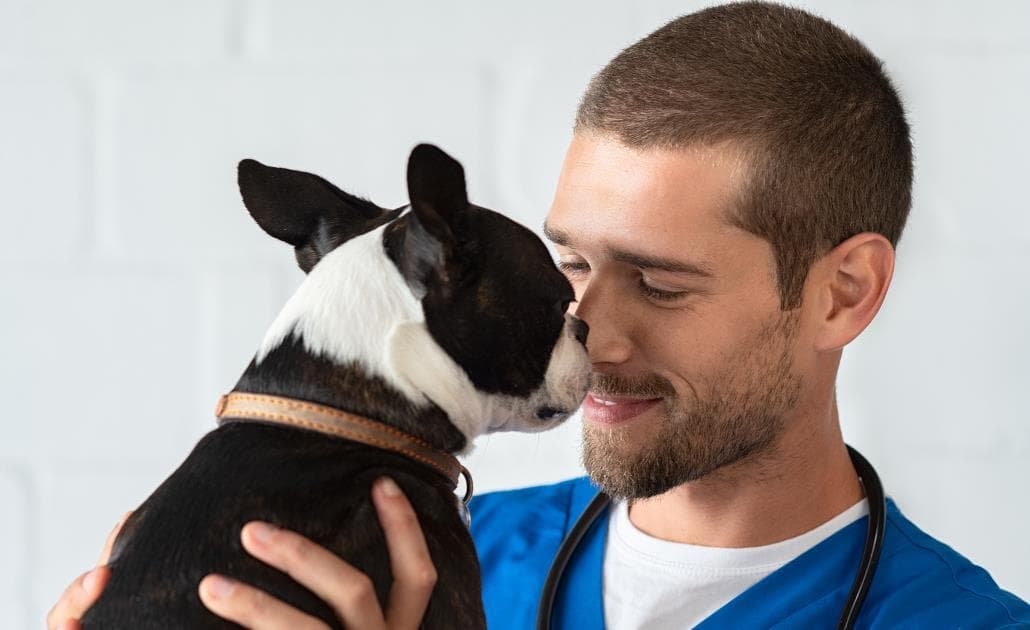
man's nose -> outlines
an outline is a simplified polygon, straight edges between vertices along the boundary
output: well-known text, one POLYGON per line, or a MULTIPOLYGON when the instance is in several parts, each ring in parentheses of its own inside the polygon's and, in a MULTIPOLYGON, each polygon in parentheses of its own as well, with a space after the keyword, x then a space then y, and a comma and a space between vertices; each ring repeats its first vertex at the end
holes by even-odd
POLYGON ((591 281, 582 288, 575 306, 575 317, 590 322, 589 329, 590 344, 587 348, 592 362, 596 364, 619 364, 629 360, 632 355, 632 343, 628 334, 634 323, 626 319, 632 316, 621 301, 616 287, 591 277, 591 281))
POLYGON ((573 332, 575 339, 585 346, 589 331, 589 327, 586 322, 579 318, 573 317, 572 320, 573 328, 573 332))

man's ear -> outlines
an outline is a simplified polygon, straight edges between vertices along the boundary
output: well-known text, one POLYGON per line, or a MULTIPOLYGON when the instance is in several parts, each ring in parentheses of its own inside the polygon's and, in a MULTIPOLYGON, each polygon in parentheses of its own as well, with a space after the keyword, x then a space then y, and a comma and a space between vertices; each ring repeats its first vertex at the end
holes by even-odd
POLYGON ((367 231, 370 226, 382 222, 386 210, 368 201, 345 192, 319 176, 305 172, 267 166, 252 159, 245 159, 238 164, 238 185, 247 210, 262 229, 268 234, 294 246, 299 266, 307 273, 325 255, 347 240, 367 231))
POLYGON ((895 255, 893 247, 884 236, 873 233, 861 233, 848 239, 833 249, 815 264, 819 267, 818 274, 812 274, 818 285, 814 287, 819 320, 819 330, 816 337, 816 350, 831 351, 844 347, 860 334, 871 322, 881 307, 892 279, 895 255))
POLYGON ((469 206, 463 166, 436 146, 421 143, 413 149, 409 158, 407 170, 408 191, 413 214, 423 229, 440 243, 446 253, 450 253, 456 245, 461 226, 469 206))

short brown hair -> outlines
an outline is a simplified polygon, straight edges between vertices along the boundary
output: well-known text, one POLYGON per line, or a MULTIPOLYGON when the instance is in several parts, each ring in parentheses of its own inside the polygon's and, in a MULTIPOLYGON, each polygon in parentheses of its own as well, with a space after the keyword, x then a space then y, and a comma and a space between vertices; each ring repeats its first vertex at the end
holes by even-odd
POLYGON ((897 246, 911 203, 912 149, 902 104, 881 63, 862 43, 827 21, 798 9, 761 2, 744 2, 710 8, 678 18, 623 51, 593 78, 578 108, 575 130, 612 134, 627 146, 668 148, 729 143, 744 151, 750 176, 728 218, 734 224, 769 241, 775 253, 782 308, 797 308, 810 265, 828 250, 857 233, 877 232, 897 246))

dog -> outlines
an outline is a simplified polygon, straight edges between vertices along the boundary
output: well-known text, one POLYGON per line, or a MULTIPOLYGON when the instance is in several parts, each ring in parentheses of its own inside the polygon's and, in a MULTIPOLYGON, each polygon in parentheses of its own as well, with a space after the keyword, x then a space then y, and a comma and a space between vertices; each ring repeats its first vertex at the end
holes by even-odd
POLYGON ((543 431, 569 418, 588 392, 590 374, 585 323, 566 312, 575 295, 542 243, 530 230, 494 211, 469 203, 462 165, 433 145, 419 145, 412 151, 406 168, 410 205, 389 210, 345 192, 316 175, 243 160, 238 167, 238 184, 247 210, 264 232, 293 246, 305 279, 270 327, 248 367, 218 410, 223 424, 203 437, 178 469, 129 517, 116 539, 110 559, 111 577, 99 600, 82 619, 83 628, 237 628, 206 610, 197 593, 199 581, 214 571, 255 586, 336 628, 342 627, 327 604, 285 574, 250 557, 241 546, 238 532, 247 521, 264 520, 301 533, 369 575, 384 607, 392 578, 385 540, 369 495, 373 481, 387 474, 399 484, 418 515, 438 576, 422 628, 485 628, 478 561, 456 497, 453 455, 467 452, 476 436, 497 430, 543 431), (357 435, 366 428, 379 438, 399 440, 404 449, 357 435), (341 429, 335 419, 350 418, 341 429))

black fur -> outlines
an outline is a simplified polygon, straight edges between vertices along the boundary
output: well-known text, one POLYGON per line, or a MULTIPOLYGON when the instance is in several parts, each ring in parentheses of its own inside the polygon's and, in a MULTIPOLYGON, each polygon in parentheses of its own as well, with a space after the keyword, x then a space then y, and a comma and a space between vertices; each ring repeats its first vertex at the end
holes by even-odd
POLYGON ((496 212, 468 203, 463 169, 460 164, 435 147, 421 145, 412 152, 407 172, 412 212, 391 224, 384 235, 387 252, 422 302, 428 329, 436 341, 466 372, 477 389, 487 393, 526 396, 543 383, 552 349, 564 325, 564 316, 575 295, 569 282, 555 267, 544 244, 530 230, 496 212), (512 273, 522 274, 528 282, 512 282, 512 273))
MULTIPOLYGON (((112 576, 102 595, 82 620, 84 628, 235 628, 206 610, 196 594, 201 577, 214 571, 247 582, 325 621, 331 628, 341 627, 329 607, 286 575, 253 559, 240 547, 239 530, 247 521, 260 519, 303 533, 369 575, 383 604, 392 580, 383 535, 369 497, 373 480, 386 474, 397 481, 417 511, 439 577, 422 628, 484 629, 478 562, 449 481, 433 469, 391 452, 303 430, 251 422, 227 424, 205 436, 179 468, 128 518, 111 555, 112 576)), ((422 303, 428 329, 438 344, 463 368, 477 388, 488 393, 528 394, 541 384, 573 292, 568 283, 555 268, 542 242, 526 229, 496 213, 468 203, 461 166, 437 148, 422 145, 413 151, 407 172, 413 212, 402 217, 342 191, 318 176, 243 160, 239 167, 239 188, 250 213, 266 232, 294 246, 300 267, 308 272, 324 255, 347 240, 393 220, 384 232, 384 249, 422 303)), ((466 447, 466 438, 437 406, 415 407, 384 381, 353 363, 341 365, 306 352, 302 339, 290 335, 259 364, 251 362, 234 390, 277 394, 328 405, 387 423, 451 453, 466 447)))
POLYGON ((414 213, 403 216, 388 226, 384 237, 388 254, 411 285, 420 289, 427 327, 435 340, 468 375, 477 389, 489 393, 526 396, 542 384, 553 348, 562 330, 565 314, 574 297, 574 292, 566 279, 555 267, 544 245, 530 230, 491 210, 469 204, 455 229, 458 245, 443 263, 434 254, 441 246, 423 230, 418 229, 419 219, 414 213), (531 281, 512 283, 511 278, 514 269, 531 281))
POLYGON ((342 628, 328 605, 283 573, 252 558, 240 547, 239 532, 245 522, 258 518, 302 533, 370 575, 380 601, 385 603, 391 578, 384 539, 369 495, 373 480, 385 474, 396 480, 417 511, 439 577, 422 628, 485 628, 479 583, 479 569, 471 539, 459 516, 450 483, 439 474, 400 455, 298 429, 252 423, 230 423, 206 435, 182 465, 130 517, 119 536, 111 557, 112 576, 100 599, 82 619, 83 628, 165 629, 169 628, 220 629, 238 627, 209 613, 197 596, 198 582, 208 573, 217 572, 243 580, 326 622, 332 628, 342 628))

